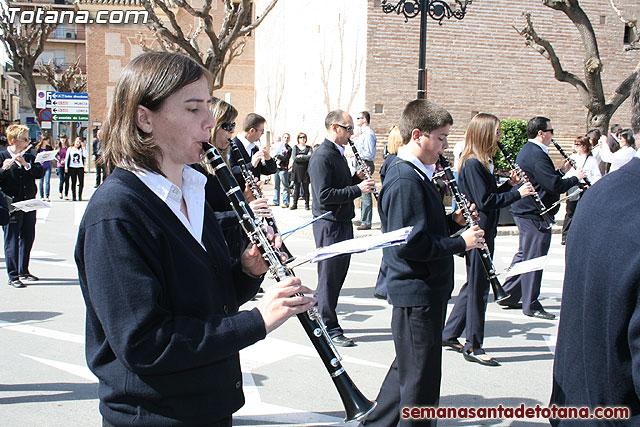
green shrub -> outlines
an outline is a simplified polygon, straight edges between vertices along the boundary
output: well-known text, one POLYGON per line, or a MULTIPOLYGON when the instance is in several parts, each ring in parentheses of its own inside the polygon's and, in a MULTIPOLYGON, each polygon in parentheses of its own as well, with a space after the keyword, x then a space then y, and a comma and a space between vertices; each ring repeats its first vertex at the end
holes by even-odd
MULTIPOLYGON (((526 131, 527 121, 519 119, 505 119, 501 121, 502 140, 500 140, 515 161, 518 153, 522 147, 527 141, 526 131)), ((499 149, 493 160, 496 172, 499 171, 503 171, 507 172, 512 170, 499 149)))

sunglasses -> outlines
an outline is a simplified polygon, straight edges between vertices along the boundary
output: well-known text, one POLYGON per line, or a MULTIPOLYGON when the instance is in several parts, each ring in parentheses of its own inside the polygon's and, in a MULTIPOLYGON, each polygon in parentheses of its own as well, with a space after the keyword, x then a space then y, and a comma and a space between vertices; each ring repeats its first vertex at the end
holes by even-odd
POLYGON ((574 143, 574 146, 581 146, 584 144, 580 143, 574 143))
POLYGON ((554 130, 552 127, 551 129, 547 129, 542 132, 551 132, 549 133, 554 134, 554 130))
POLYGON ((234 122, 228 123, 230 122, 224 122, 220 124, 220 128, 228 132, 233 132, 234 128, 235 130, 236 123, 234 122))
POLYGON ((304 136, 300 136, 299 135, 298 140, 302 139, 306 139, 304 140, 308 139, 304 136))
POLYGON ((354 130, 353 126, 347 126, 340 124, 336 123, 334 124, 344 129, 348 132, 352 132, 354 130))

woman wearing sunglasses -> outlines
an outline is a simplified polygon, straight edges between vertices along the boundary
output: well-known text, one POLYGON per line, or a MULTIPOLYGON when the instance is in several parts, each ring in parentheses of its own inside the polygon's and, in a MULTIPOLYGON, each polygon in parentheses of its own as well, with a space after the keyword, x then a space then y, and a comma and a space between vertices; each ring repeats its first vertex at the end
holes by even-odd
MULTIPOLYGON (((593 184, 602 177, 598 163, 592 152, 591 142, 588 136, 582 136, 576 138, 574 142, 574 153, 570 156, 578 167, 582 168, 587 179, 593 184)), ((562 237, 561 244, 565 246, 566 238, 576 207, 582 195, 581 193, 567 200, 566 207, 566 214, 563 222, 562 237)), ((567 177, 576 176, 576 170, 572 168, 564 175, 567 177)), ((576 190, 579 187, 573 187, 567 191, 568 194, 576 190)))

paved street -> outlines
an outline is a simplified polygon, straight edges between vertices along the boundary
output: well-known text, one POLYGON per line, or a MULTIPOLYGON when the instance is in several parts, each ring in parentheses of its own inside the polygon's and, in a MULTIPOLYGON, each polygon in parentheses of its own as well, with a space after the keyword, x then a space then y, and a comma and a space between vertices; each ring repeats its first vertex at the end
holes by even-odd
MULTIPOLYGON (((73 252, 77 228, 87 202, 62 201, 57 198, 57 181, 52 179, 52 209, 38 211, 37 237, 32 255, 31 272, 42 279, 24 289, 14 289, 6 285, 7 277, 3 261, 0 276, 0 365, 0 426, 99 426, 101 421, 98 408, 96 379, 86 367, 84 355, 84 305, 77 281, 73 252)), ((487 315, 485 350, 501 362, 501 367, 486 367, 465 361, 460 354, 444 351, 441 406, 472 407, 503 405, 507 407, 547 405, 551 389, 551 377, 557 322, 525 317, 519 310, 504 310, 490 302, 487 315)), ((241 352, 247 404, 234 417, 234 426, 342 425, 343 407, 330 378, 295 317, 259 343, 241 352)), ((353 255, 348 277, 340 299, 338 310, 345 332, 356 340, 357 346, 340 350, 345 368, 355 383, 369 399, 374 399, 394 355, 390 326, 391 309, 387 303, 372 296, 381 256, 381 251, 353 255)), ((553 234, 550 261, 544 273, 541 300, 548 311, 558 315, 564 268, 564 250, 558 234, 553 234)), ((498 271, 504 271, 517 249, 517 235, 504 235, 497 238, 495 262, 498 271)), ((439 420, 441 426, 510 425, 548 425, 546 420, 453 420, 439 420)), ((302 209, 292 211, 276 207, 274 211, 281 230, 286 231, 311 219, 311 213, 302 209)), ((315 248, 309 229, 292 234, 285 242, 294 254, 306 254, 315 248)), ((315 265, 297 267, 296 272, 309 287, 316 288, 315 265)), ((450 310, 465 277, 464 260, 456 256, 456 288, 449 304, 450 310)), ((85 198, 93 191, 94 175, 86 176, 85 198)))

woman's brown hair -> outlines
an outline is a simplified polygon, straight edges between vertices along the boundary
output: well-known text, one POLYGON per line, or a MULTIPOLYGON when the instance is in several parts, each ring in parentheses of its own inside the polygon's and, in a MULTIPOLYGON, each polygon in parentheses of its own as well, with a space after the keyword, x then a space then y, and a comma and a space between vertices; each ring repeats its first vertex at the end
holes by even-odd
POLYGON ((147 52, 136 57, 124 68, 115 89, 105 125, 103 127, 103 159, 106 170, 110 172, 117 166, 132 169, 144 169, 163 175, 160 166, 162 152, 151 135, 140 130, 136 123, 136 112, 140 104, 152 111, 158 111, 166 99, 182 88, 197 81, 204 75, 211 83, 211 74, 191 58, 183 54, 167 52, 147 52))
POLYGON ((492 114, 482 113, 478 113, 472 119, 468 125, 464 135, 465 145, 460 158, 460 169, 468 158, 474 158, 478 160, 490 171, 490 160, 496 154, 498 147, 496 143, 500 129, 500 122, 498 118, 492 114))

